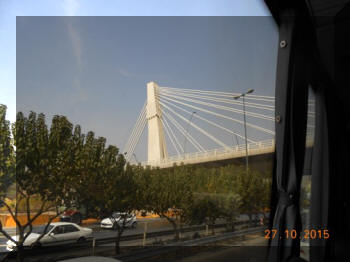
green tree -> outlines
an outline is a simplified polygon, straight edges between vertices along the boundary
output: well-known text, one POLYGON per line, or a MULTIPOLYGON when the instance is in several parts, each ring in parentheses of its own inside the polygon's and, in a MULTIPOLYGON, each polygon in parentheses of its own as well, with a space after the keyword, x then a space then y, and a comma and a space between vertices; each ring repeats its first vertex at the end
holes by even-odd
POLYGON ((238 215, 240 214, 239 209, 241 205, 241 201, 242 201, 240 196, 236 194, 231 193, 223 196, 220 204, 222 216, 226 219, 227 225, 230 227, 231 231, 234 231, 234 222, 235 222, 238 215))
POLYGON ((192 224, 203 224, 210 226, 212 230, 212 234, 216 233, 215 232, 215 224, 217 219, 223 217, 222 202, 222 196, 214 193, 196 193, 192 202, 190 209, 187 210, 185 217, 187 223, 192 224))
POLYGON ((247 173, 244 167, 235 165, 229 165, 221 167, 207 167, 199 165, 192 168, 192 187, 195 194, 195 198, 192 209, 188 214, 191 223, 212 223, 209 218, 213 213, 213 222, 215 216, 225 218, 232 228, 234 221, 238 214, 248 214, 251 221, 253 215, 263 212, 264 216, 270 200, 271 173, 254 170, 251 170, 247 173))
POLYGON ((261 172, 253 171, 249 170, 248 173, 243 170, 236 173, 235 182, 235 188, 234 193, 238 194, 241 197, 240 212, 249 216, 249 220, 252 221, 252 216, 265 211, 265 208, 269 206, 271 178, 270 179, 268 175, 261 172))
POLYGON ((75 129, 73 137, 76 157, 76 174, 74 184, 75 182, 75 188, 78 196, 76 204, 79 207, 84 206, 86 211, 86 216, 93 215, 102 210, 95 210, 99 206, 95 202, 102 197, 96 189, 103 181, 103 164, 102 159, 105 148, 106 139, 101 137, 95 138, 93 132, 88 132, 86 136, 82 135, 79 127, 75 129))
POLYGON ((192 199, 192 190, 190 173, 187 166, 174 166, 173 168, 165 169, 145 169, 145 175, 143 180, 138 180, 143 182, 140 186, 142 197, 139 199, 143 199, 144 209, 154 212, 162 218, 165 218, 173 227, 175 240, 179 239, 179 224, 187 209, 189 209, 192 199))
MULTIPOLYGON (((51 128, 49 132, 45 123, 45 117, 42 113, 38 116, 32 111, 26 118, 20 111, 12 128, 15 150, 16 189, 15 206, 11 207, 2 200, 2 203, 12 217, 16 224, 18 235, 17 239, 5 234, 5 236, 16 244, 17 248, 18 261, 23 261, 24 258, 23 245, 25 241, 32 232, 34 222, 42 213, 50 212, 51 216, 46 226, 47 229, 52 220, 61 214, 60 206, 64 205, 67 207, 71 205, 74 194, 70 184, 68 183, 74 162, 71 156, 71 137, 72 125, 65 117, 57 116, 53 117, 51 128), (26 220, 21 222, 19 216, 25 214, 26 220), (38 206, 32 206, 33 200, 37 200, 38 206)), ((43 233, 33 245, 37 245, 44 234, 43 233)))
MULTIPOLYGON (((14 183, 15 179, 15 157, 13 145, 13 140, 11 136, 10 126, 10 122, 6 120, 6 111, 7 109, 5 105, 0 105, 0 202, 2 206, 6 196, 7 190, 10 186, 10 185, 14 183)), ((0 227, 2 227, 1 221, 0 223, 0 227)))
POLYGON ((114 152, 105 160, 110 161, 110 160, 114 161, 113 165, 109 165, 113 169, 107 169, 105 174, 108 181, 104 184, 103 191, 105 192, 104 197, 105 198, 100 200, 104 203, 105 209, 111 213, 114 211, 120 212, 120 216, 118 222, 115 217, 111 217, 117 230, 117 235, 115 239, 115 250, 116 254, 120 254, 120 241, 123 233, 126 227, 127 220, 132 213, 134 212, 138 205, 137 203, 138 199, 135 197, 137 194, 137 184, 134 176, 133 167, 129 165, 125 166, 126 162, 124 156, 120 154, 116 157, 113 155, 118 152, 109 148, 114 152))

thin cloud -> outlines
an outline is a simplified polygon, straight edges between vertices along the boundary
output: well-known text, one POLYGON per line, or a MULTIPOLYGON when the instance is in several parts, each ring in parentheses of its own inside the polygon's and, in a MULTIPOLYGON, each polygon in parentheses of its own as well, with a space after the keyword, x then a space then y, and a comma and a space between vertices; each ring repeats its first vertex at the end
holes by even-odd
POLYGON ((76 29, 73 24, 73 18, 66 18, 65 20, 67 25, 67 29, 69 38, 71 40, 72 46, 73 56, 75 57, 77 69, 77 72, 74 78, 73 85, 73 93, 71 94, 72 102, 72 103, 83 102, 88 100, 88 95, 86 91, 81 85, 81 76, 83 69, 83 63, 82 54, 83 46, 81 38, 79 33, 76 29))
POLYGON ((70 20, 67 24, 68 28, 68 32, 73 46, 73 52, 76 59, 78 68, 80 72, 82 69, 82 44, 81 39, 78 33, 71 22, 70 20))
POLYGON ((79 7, 79 3, 78 0, 63 0, 62 6, 64 10, 66 16, 72 16, 76 15, 77 11, 79 7))

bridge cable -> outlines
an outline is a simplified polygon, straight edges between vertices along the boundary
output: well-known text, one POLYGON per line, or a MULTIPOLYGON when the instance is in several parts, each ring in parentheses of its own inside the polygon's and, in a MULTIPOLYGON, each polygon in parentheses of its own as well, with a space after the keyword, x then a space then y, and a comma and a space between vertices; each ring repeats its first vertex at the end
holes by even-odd
POLYGON ((180 143, 179 142, 175 134, 165 118, 164 116, 164 119, 161 120, 163 120, 165 124, 168 128, 172 134, 174 138, 176 143, 177 143, 177 145, 183 153, 184 151, 184 150, 180 143))
POLYGON ((144 118, 140 129, 138 131, 137 138, 134 143, 130 149, 130 152, 128 152, 128 159, 130 159, 132 154, 133 154, 136 147, 143 132, 147 122, 147 120, 148 119, 144 118))
POLYGON ((160 118, 161 121, 166 132, 166 133, 170 140, 178 155, 179 157, 180 155, 180 153, 177 147, 176 146, 174 141, 168 130, 168 128, 164 123, 162 118, 160 118))
MULTIPOLYGON (((175 92, 161 91, 160 94, 174 94, 180 96, 187 97, 200 98, 206 100, 231 104, 243 106, 243 102, 233 100, 233 96, 232 99, 220 98, 207 96, 201 95, 192 94, 186 93, 179 93, 175 92)), ((245 102, 245 106, 254 108, 272 111, 276 110, 274 105, 259 104, 257 103, 245 102)))
MULTIPOLYGON (((181 97, 174 95, 164 95, 164 94, 160 97, 165 96, 175 98, 176 98, 190 102, 204 105, 218 109, 229 111, 243 115, 244 114, 243 110, 236 109, 220 105, 218 105, 201 101, 199 100, 182 97, 181 97)), ((254 117, 265 120, 275 121, 275 118, 271 116, 268 116, 257 113, 246 111, 245 110, 245 114, 249 116, 254 117)), ((310 124, 308 124, 308 127, 314 127, 314 125, 310 124)), ((178 100, 173 100, 176 101, 178 100)))
MULTIPOLYGON (((232 98, 233 96, 237 96, 241 94, 239 93, 233 93, 213 91, 207 91, 191 89, 179 89, 164 87, 159 87, 159 90, 164 92, 165 91, 169 91, 187 93, 194 93, 208 95, 225 97, 229 97, 232 98)), ((250 95, 246 95, 245 97, 247 100, 266 101, 264 102, 274 103, 275 101, 275 97, 269 96, 250 95)))
MULTIPOLYGON (((160 89, 177 91, 184 92, 189 92, 204 93, 213 94, 226 95, 230 95, 230 96, 234 95, 238 95, 241 93, 235 93, 219 91, 206 90, 192 89, 185 89, 169 87, 159 87, 160 89)), ((249 94, 250 97, 264 98, 272 100, 276 99, 275 98, 274 96, 268 96, 252 94, 249 94)))
POLYGON ((129 152, 130 150, 133 146, 138 138, 137 139, 139 132, 140 128, 142 128, 143 123, 145 120, 145 112, 142 113, 144 114, 142 114, 139 122, 138 123, 137 127, 136 127, 132 136, 130 140, 130 144, 129 142, 128 145, 125 151, 123 152, 129 152))
MULTIPOLYGON (((214 126, 230 133, 236 135, 242 139, 245 140, 245 137, 239 134, 240 133, 233 132, 233 131, 226 128, 216 123, 206 119, 198 115, 195 115, 193 116, 204 121, 214 126)), ((162 100, 162 102, 166 103, 171 106, 173 106, 177 108, 182 111, 187 112, 185 113, 191 114, 191 112, 178 106, 174 104, 169 102, 169 101, 162 100)), ((254 143, 257 142, 250 139, 247 138, 248 141, 254 143)))
MULTIPOLYGON (((163 112, 164 116, 182 133, 185 138, 186 134, 185 130, 171 115, 164 111, 163 112)), ((206 151, 205 150, 188 132, 187 137, 189 142, 198 150, 202 152, 206 151)), ((185 151, 183 150, 182 150, 183 152, 185 151)))
MULTIPOLYGON (((177 101, 167 97, 163 97, 163 98, 183 105, 206 113, 221 117, 241 124, 244 125, 244 122, 240 120, 230 117, 224 115, 211 111, 201 108, 196 106, 181 102, 182 101, 177 101)), ((261 131, 271 135, 275 135, 274 131, 264 128, 258 126, 250 123, 246 121, 246 125, 253 128, 261 131)))
MULTIPOLYGON (((232 96, 231 99, 220 98, 207 96, 189 93, 187 92, 184 93, 180 92, 174 92, 171 90, 165 90, 158 93, 163 94, 178 95, 178 96, 194 98, 200 98, 204 100, 214 101, 215 102, 219 102, 242 106, 244 102, 236 101, 232 100, 232 96)), ((261 104, 248 102, 245 102, 245 106, 248 107, 254 108, 271 111, 274 111, 275 109, 274 105, 261 104)), ((316 112, 310 111, 309 110, 308 114, 310 117, 314 117, 316 112)))
POLYGON ((127 152, 127 150, 132 142, 133 138, 135 135, 135 133, 138 127, 139 126, 144 113, 145 113, 146 107, 146 100, 144 104, 144 105, 141 110, 136 122, 135 123, 133 128, 132 131, 131 135, 130 135, 128 140, 124 147, 124 148, 123 152, 127 152))
MULTIPOLYGON (((182 136, 186 136, 186 133, 183 127, 169 114, 164 111, 164 115, 180 132, 184 135, 182 136)), ((188 139, 190 142, 198 151, 203 152, 206 150, 189 134, 187 134, 188 139)), ((184 152, 184 150, 181 151, 184 152)))
MULTIPOLYGON (((225 106, 219 105, 214 104, 193 99, 181 97, 174 95, 164 95, 163 93, 163 96, 165 96, 180 99, 185 101, 203 105, 214 108, 232 112, 243 115, 244 114, 243 110, 236 109, 225 106)), ((245 114, 248 116, 254 117, 266 120, 275 121, 275 118, 271 116, 267 116, 253 112, 245 111, 245 114)))
MULTIPOLYGON (((129 145, 128 146, 127 150, 130 150, 137 141, 139 132, 142 127, 143 123, 145 120, 146 115, 145 112, 144 112, 141 119, 140 120, 136 129, 135 128, 135 132, 131 140, 129 145)), ((124 151, 127 152, 129 151, 124 151)))
POLYGON ((126 158, 126 159, 130 159, 132 157, 132 153, 133 153, 136 146, 138 142, 143 131, 147 121, 145 112, 143 113, 138 126, 135 130, 135 132, 132 140, 129 144, 128 147, 125 152, 129 153, 128 154, 126 158))
POLYGON ((184 121, 188 123, 199 131, 203 134, 210 138, 211 139, 215 142, 223 147, 228 148, 229 148, 228 146, 221 141, 210 134, 187 119, 173 110, 167 106, 163 104, 163 107, 167 108, 167 109, 175 115, 182 119, 184 121))

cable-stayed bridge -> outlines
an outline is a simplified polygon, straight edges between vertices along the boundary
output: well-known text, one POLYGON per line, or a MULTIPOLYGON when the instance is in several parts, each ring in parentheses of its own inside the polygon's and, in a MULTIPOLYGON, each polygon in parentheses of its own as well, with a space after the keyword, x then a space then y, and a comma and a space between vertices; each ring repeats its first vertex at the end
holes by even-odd
MULTIPOLYGON (((192 164, 245 157, 247 151, 249 156, 273 153, 275 149, 274 130, 274 106, 275 98, 271 96, 210 91, 161 87, 154 82, 149 82, 147 86, 147 97, 123 151, 126 152, 126 160, 130 162, 135 161, 134 152, 147 125, 148 128, 147 160, 140 164, 163 167, 169 167, 176 163, 192 164), (233 143, 229 146, 227 136, 231 137, 233 143), (201 142, 197 136, 202 136, 201 142), (250 136, 246 135, 248 129, 250 136), (211 148, 207 147, 211 142, 211 148)), ((308 141, 311 141, 312 131, 314 127, 314 101, 309 101, 308 141)))

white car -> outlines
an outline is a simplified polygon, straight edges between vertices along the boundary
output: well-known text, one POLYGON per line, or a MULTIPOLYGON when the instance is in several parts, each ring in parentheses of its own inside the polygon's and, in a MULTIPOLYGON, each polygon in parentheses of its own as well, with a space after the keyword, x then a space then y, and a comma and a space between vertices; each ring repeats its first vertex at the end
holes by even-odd
POLYGON ((111 229, 115 230, 118 228, 118 224, 121 228, 125 222, 124 226, 125 227, 127 227, 136 228, 137 224, 137 220, 135 214, 130 214, 118 212, 114 212, 110 217, 106 218, 101 221, 101 228, 111 229))
MULTIPOLYGON (((24 242, 24 247, 26 248, 30 247, 30 248, 42 246, 49 246, 66 244, 70 243, 83 242, 90 237, 92 233, 92 229, 82 227, 76 224, 67 222, 56 222, 49 225, 46 231, 47 232, 36 244, 36 240, 44 233, 46 225, 36 226, 33 227, 32 233, 28 236, 24 242)), ((6 248, 8 251, 12 251, 16 249, 16 244, 12 241, 8 239, 6 248)), ((11 237, 16 241, 20 238, 18 236, 11 237)))

